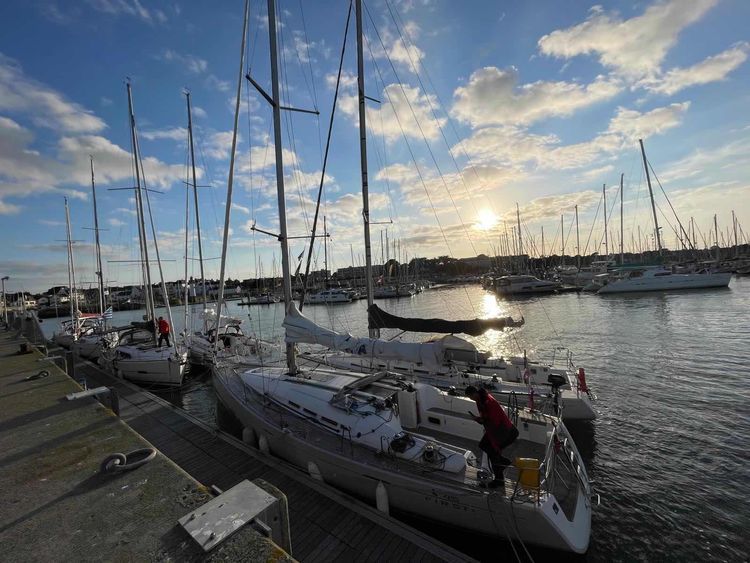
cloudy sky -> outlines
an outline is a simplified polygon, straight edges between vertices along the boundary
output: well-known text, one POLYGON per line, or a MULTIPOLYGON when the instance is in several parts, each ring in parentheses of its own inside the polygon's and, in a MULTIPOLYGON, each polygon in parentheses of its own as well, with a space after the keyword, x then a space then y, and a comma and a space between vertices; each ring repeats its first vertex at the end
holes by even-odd
MULTIPOLYGON (((743 233, 750 233, 750 73, 748 69, 750 4, 743 0, 614 1, 601 4, 548 1, 512 2, 425 0, 367 0, 365 18, 366 93, 380 102, 368 102, 369 176, 373 225, 374 255, 380 258, 384 233, 400 243, 401 256, 471 256, 498 246, 514 223, 519 204, 526 251, 540 253, 543 227, 547 254, 561 247, 561 214, 567 253, 575 254, 573 211, 578 204, 582 252, 603 251, 602 184, 606 184, 614 247, 619 236, 619 179, 624 172, 625 246, 653 244, 646 185, 637 140, 643 137, 651 164, 685 227, 693 216, 698 246, 714 243, 709 230, 716 212, 722 237, 727 239, 733 209, 743 233)), ((78 274, 84 285, 93 280, 92 217, 89 155, 94 157, 106 276, 113 285, 137 282, 135 258, 137 230, 131 191, 109 189, 133 186, 125 79, 131 80, 147 185, 160 192, 149 195, 167 279, 183 276, 187 142, 184 88, 192 91, 201 217, 209 276, 218 274, 242 18, 242 2, 124 0, 4 1, 0 40, 0 254, 0 275, 11 275, 10 289, 41 290, 67 281, 63 197, 70 199, 78 274)), ((282 126, 290 236, 310 232, 348 7, 347 0, 315 1, 279 0, 282 94, 285 105, 320 110, 320 116, 286 112, 282 126)), ((228 274, 241 278, 278 271, 279 252, 276 240, 250 230, 254 223, 265 230, 278 231, 270 107, 245 81, 243 85, 228 274)), ((363 261, 354 31, 348 37, 323 198, 333 269, 363 261)), ((246 68, 269 91, 268 39, 265 2, 253 1, 246 68)), ((675 247, 675 218, 655 181, 665 245, 675 247)), ((192 218, 188 256, 197 257, 192 218)), ((293 262, 304 247, 302 238, 292 242, 293 262)), ((190 275, 197 274, 196 260, 190 260, 190 275)), ((323 267, 322 252, 315 257, 317 267, 323 267)))

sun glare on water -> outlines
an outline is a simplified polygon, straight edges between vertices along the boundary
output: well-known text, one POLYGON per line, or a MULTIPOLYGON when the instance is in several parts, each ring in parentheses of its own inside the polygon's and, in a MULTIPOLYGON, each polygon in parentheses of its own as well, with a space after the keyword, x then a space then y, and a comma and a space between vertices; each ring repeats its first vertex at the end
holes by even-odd
POLYGON ((490 210, 486 209, 483 209, 478 212, 477 222, 476 225, 478 229, 483 230, 490 230, 497 224, 498 220, 497 216, 490 210))

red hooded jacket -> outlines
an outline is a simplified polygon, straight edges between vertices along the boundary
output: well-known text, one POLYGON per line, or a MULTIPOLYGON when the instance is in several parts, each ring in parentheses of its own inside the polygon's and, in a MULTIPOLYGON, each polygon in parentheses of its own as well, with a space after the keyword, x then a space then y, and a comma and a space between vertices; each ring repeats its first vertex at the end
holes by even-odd
POLYGON ((485 397, 483 402, 481 398, 476 402, 480 418, 485 429, 485 433, 493 447, 500 449, 500 443, 501 437, 505 435, 509 429, 514 426, 502 407, 492 395, 488 393, 485 397))

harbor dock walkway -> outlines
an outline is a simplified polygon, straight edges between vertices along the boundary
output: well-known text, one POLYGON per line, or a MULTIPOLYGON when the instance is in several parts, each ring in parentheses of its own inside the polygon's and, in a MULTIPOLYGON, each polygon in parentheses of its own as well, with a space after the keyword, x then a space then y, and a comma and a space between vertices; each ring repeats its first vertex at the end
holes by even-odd
MULTIPOLYGON (((180 505, 180 500, 203 492, 207 501, 211 486, 225 491, 245 479, 262 479, 283 492, 288 500, 292 557, 305 562, 364 561, 471 561, 469 557, 427 535, 312 478, 280 460, 266 456, 147 391, 103 372, 89 361, 76 362, 75 378, 90 388, 102 385, 115 388, 119 401, 120 419, 93 400, 63 402, 59 399, 79 386, 59 370, 37 360, 43 357, 37 353, 10 357, 24 340, 9 333, 0 333, 0 486, 9 493, 0 505, 0 542, 19 560, 80 559, 165 559, 171 557, 162 544, 169 538, 190 545, 189 537, 175 525, 178 518, 196 508, 193 504, 180 505), (97 474, 98 464, 110 453, 141 448, 144 438, 161 453, 153 462, 128 474, 119 474, 113 484, 97 474), (45 367, 52 375, 36 381, 25 381, 26 377, 45 367)), ((263 560, 267 557, 258 546, 258 558, 240 557, 245 560, 263 560)), ((177 557, 198 560, 194 553, 177 557)), ((270 550, 268 541, 260 547, 270 550)))

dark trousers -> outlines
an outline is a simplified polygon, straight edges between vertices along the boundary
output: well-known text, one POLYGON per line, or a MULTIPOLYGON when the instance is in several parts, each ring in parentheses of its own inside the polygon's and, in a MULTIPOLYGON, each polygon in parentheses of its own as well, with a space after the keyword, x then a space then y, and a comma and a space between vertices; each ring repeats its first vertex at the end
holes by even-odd
POLYGON ((487 454, 494 473, 497 479, 501 478, 505 468, 512 462, 502 455, 502 449, 508 446, 515 441, 519 434, 517 428, 513 427, 508 430, 502 431, 502 435, 498 436, 499 447, 496 449, 489 439, 486 431, 479 444, 480 449, 487 454))
POLYGON ((171 344, 170 343, 170 334, 168 333, 160 333, 159 336, 158 342, 158 346, 161 347, 163 342, 161 341, 166 340, 166 344, 168 348, 171 344))

